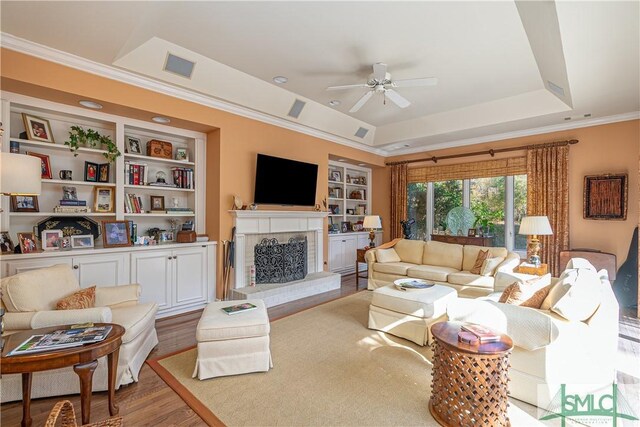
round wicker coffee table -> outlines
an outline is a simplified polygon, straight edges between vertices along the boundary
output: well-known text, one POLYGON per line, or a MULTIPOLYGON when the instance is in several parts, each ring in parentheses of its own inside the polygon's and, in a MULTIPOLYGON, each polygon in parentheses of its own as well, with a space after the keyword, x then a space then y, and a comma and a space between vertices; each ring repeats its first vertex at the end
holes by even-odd
POLYGON ((438 322, 431 327, 434 343, 432 394, 429 403, 429 410, 437 422, 445 426, 510 426, 507 413, 508 401, 508 378, 509 358, 513 345, 511 338, 506 335, 500 335, 500 341, 473 345, 458 342, 458 333, 462 324, 457 322, 438 322))

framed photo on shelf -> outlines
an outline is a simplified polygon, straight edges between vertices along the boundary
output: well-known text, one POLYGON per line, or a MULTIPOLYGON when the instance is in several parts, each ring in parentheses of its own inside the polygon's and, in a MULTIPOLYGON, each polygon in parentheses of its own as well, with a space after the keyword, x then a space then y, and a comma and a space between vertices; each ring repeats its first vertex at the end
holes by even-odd
POLYGON ((339 205, 334 204, 330 204, 329 207, 331 214, 336 215, 340 214, 340 212, 339 205))
POLYGON ((330 181, 339 182, 342 180, 341 176, 341 172, 336 170, 331 170, 333 171, 330 171, 329 179, 330 181))
POLYGON ((354 215, 355 213, 354 209, 346 209, 346 214, 349 215, 354 215))
POLYGON ((77 199, 78 201, 77 190, 75 186, 64 186, 62 187, 63 191, 63 195, 62 199, 64 200, 68 200, 77 201, 77 199))
POLYGON ((109 176, 110 166, 109 162, 104 164, 100 164, 98 167, 98 182, 105 183, 109 182, 109 176))
POLYGON ((103 245, 105 248, 130 246, 131 244, 128 221, 115 221, 102 221, 102 227, 103 245))
POLYGON ((85 161, 84 174, 84 181, 89 182, 98 182, 98 165, 97 163, 89 162, 85 161))
POLYGON ((27 139, 37 141, 45 142, 54 143, 54 140, 49 121, 45 119, 37 117, 24 113, 22 113, 25 129, 27 135, 27 139))
POLYGON ((11 196, 11 210, 14 212, 39 212, 38 196, 35 195, 31 196, 11 196))
POLYGON ((150 201, 151 211, 165 211, 165 203, 164 196, 150 196, 150 201))
POLYGON ((71 238, 71 248, 75 249, 94 248, 94 240, 93 235, 72 235, 71 238))
POLYGON ((176 149, 175 160, 182 161, 188 161, 189 159, 188 154, 188 150, 185 148, 178 148, 176 149))
POLYGON ((351 222, 347 221, 343 222, 341 222, 341 231, 344 233, 351 231, 351 222))
POLYGON ((15 248, 13 241, 11 239, 8 231, 3 231, 1 232, 0 233, 0 252, 3 253, 13 253, 15 248))
POLYGON ((142 150, 141 147, 142 145, 140 139, 132 137, 126 136, 125 139, 125 149, 127 153, 134 154, 142 154, 142 150))
POLYGON ((25 232, 23 233, 17 233, 18 237, 20 249, 23 254, 38 252, 37 247, 35 234, 32 232, 25 232))
POLYGON ((475 237, 475 236, 477 232, 476 228, 469 228, 468 231, 468 237, 475 237))
POLYGON ((41 162, 41 179, 52 179, 52 174, 51 169, 50 158, 48 155, 32 152, 27 151, 26 154, 32 156, 40 158, 41 162))
POLYGON ((62 230, 44 230, 41 235, 41 243, 43 251, 59 250, 62 242, 63 234, 62 230))
POLYGON ((96 186, 94 191, 95 199, 94 208, 95 212, 104 213, 110 213, 114 212, 115 197, 114 188, 112 187, 106 187, 96 186))

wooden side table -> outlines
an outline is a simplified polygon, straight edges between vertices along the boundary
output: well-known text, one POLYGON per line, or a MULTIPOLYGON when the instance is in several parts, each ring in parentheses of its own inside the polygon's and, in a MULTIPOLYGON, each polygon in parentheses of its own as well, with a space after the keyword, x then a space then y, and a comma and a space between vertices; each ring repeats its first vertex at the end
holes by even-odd
POLYGON ((366 270, 367 274, 363 276, 360 275, 359 268, 359 263, 366 263, 365 254, 368 249, 360 248, 357 251, 355 267, 356 281, 356 290, 358 289, 359 283, 359 278, 363 278, 368 279, 368 270, 366 270))
POLYGON ((548 264, 541 264, 537 266, 527 263, 521 263, 517 269, 517 273, 520 273, 533 275, 542 276, 548 273, 548 264))
POLYGON ((54 351, 15 356, 7 356, 7 354, 32 336, 49 333, 62 329, 69 329, 70 326, 58 326, 31 330, 10 335, 5 338, 5 345, 2 351, 0 370, 0 374, 22 374, 23 412, 22 427, 31 427, 32 420, 30 414, 32 374, 36 372, 61 368, 71 366, 79 377, 81 394, 82 424, 88 424, 90 420, 90 409, 93 373, 97 366, 97 360, 106 355, 108 363, 108 395, 109 411, 111 416, 117 415, 119 410, 115 402, 115 383, 121 339, 126 330, 121 325, 98 323, 94 326, 112 326, 110 333, 103 341, 76 347, 54 351))
POLYGON ((462 322, 438 322, 431 327, 434 343, 432 394, 429 403, 429 410, 438 423, 445 426, 471 426, 475 425, 492 426, 510 426, 507 412, 508 404, 508 380, 509 356, 513 347, 511 338, 502 334, 500 341, 475 345, 466 344, 458 341, 458 336, 462 322))

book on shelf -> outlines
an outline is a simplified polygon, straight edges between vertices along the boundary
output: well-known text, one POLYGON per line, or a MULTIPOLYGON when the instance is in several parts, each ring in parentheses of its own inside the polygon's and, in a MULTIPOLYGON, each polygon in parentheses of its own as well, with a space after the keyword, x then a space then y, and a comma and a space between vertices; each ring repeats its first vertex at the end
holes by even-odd
POLYGON ((176 186, 180 188, 187 189, 194 189, 193 168, 175 167, 172 169, 173 181, 176 186))
POLYGON ((79 206, 55 206, 53 210, 54 213, 91 213, 91 209, 87 207, 79 206))
POLYGON ((467 324, 461 326, 461 330, 474 334, 478 339, 482 343, 495 342, 500 341, 501 335, 497 332, 490 328, 481 325, 475 324, 467 324))
POLYGON ((187 207, 167 207, 166 210, 168 212, 192 212, 193 210, 191 208, 187 207))
POLYGON ((225 312, 226 314, 231 315, 237 314, 243 312, 249 311, 257 308, 258 307, 253 304, 249 303, 241 303, 243 304, 239 304, 221 308, 221 310, 225 312))
POLYGON ((59 200, 59 205, 62 206, 86 206, 88 201, 84 200, 71 200, 61 199, 63 200, 59 200))
POLYGON ((130 161, 125 161, 125 183, 132 185, 145 185, 148 181, 148 165, 145 163, 134 162, 130 161))
POLYGON ((126 193, 125 196, 125 213, 144 213, 143 205, 141 197, 136 195, 132 193, 126 193))
POLYGON ((163 187, 167 187, 174 188, 178 187, 174 184, 170 183, 154 182, 152 182, 147 184, 148 186, 163 187))
POLYGON ((85 327, 62 330, 57 330, 49 334, 37 335, 33 335, 9 353, 8 356, 28 354, 39 352, 51 351, 80 346, 86 344, 99 342, 105 339, 111 331, 112 326, 100 326, 96 327, 85 327))

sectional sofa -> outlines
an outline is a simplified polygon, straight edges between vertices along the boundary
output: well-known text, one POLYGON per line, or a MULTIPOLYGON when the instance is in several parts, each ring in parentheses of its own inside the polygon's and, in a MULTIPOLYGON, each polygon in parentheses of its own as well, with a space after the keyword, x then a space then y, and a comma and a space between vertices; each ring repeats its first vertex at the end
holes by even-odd
POLYGON ((368 289, 372 290, 389 284, 396 280, 408 277, 427 280, 455 288, 460 297, 474 298, 487 295, 494 292, 495 275, 499 272, 513 272, 520 262, 520 257, 517 253, 508 252, 506 248, 496 247, 485 247, 444 243, 440 242, 399 239, 391 245, 367 251, 365 256, 368 266, 368 289), (488 250, 492 260, 480 274, 475 274, 470 272, 476 262, 480 250, 488 250))

